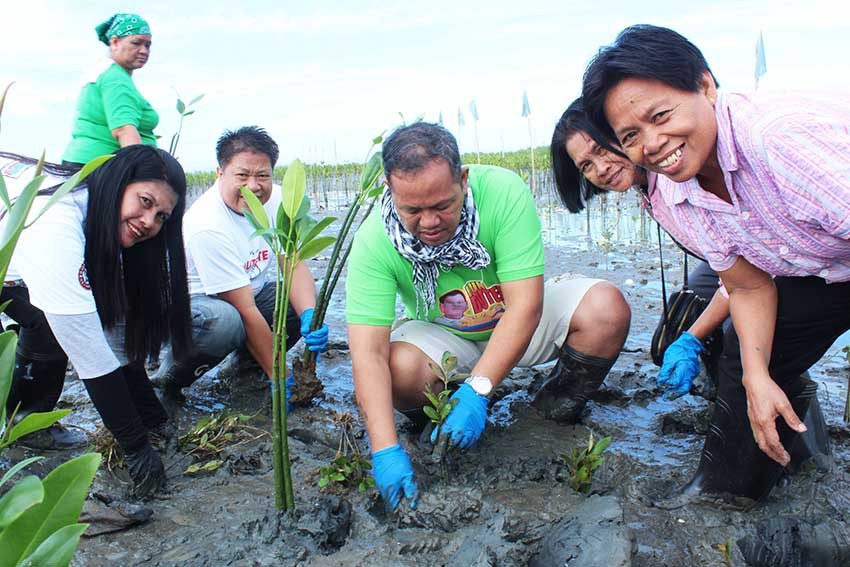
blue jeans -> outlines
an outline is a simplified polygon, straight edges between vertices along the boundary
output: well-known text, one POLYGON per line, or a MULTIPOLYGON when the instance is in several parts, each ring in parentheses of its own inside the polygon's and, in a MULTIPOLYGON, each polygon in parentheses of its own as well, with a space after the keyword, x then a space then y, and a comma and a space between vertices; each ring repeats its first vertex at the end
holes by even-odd
MULTIPOLYGON (((188 353, 172 353, 170 349, 166 349, 161 358, 161 365, 157 375, 180 387, 188 386, 207 371, 217 365, 232 352, 238 350, 247 352, 246 345, 247 338, 240 314, 233 305, 215 296, 201 295, 192 295, 191 301, 193 350, 188 353)), ((266 321, 271 327, 273 323, 275 296, 275 283, 266 283, 255 299, 255 303, 266 321)), ((293 308, 289 306, 286 319, 287 351, 300 339, 300 319, 293 308)))

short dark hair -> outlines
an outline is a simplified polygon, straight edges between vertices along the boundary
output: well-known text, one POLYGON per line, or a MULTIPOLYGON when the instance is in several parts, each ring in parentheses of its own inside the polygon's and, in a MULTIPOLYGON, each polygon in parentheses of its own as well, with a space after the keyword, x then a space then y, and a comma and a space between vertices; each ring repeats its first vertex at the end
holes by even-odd
POLYGON ((461 159, 456 139, 447 129, 440 125, 421 121, 415 123, 397 128, 384 142, 382 148, 382 154, 385 176, 389 184, 390 177, 396 171, 413 172, 424 168, 429 161, 436 159, 446 160, 455 181, 460 182, 461 178, 461 159))
POLYGON ((83 185, 88 187, 88 205, 84 223, 85 245, 84 257, 87 273, 101 323, 109 330, 122 320, 126 322, 125 351, 130 361, 137 362, 157 358, 162 344, 170 339, 177 353, 190 346, 190 315, 185 256, 182 234, 182 221, 186 200, 186 181, 183 169, 174 157, 162 150, 141 144, 120 148, 112 158, 93 172, 83 185), (178 198, 174 209, 156 236, 125 249, 120 246, 119 229, 122 202, 125 190, 131 182, 161 179, 173 189, 178 198))
POLYGON ((566 150, 566 140, 578 132, 584 132, 603 148, 619 155, 626 157, 622 151, 609 142, 607 138, 590 120, 584 110, 583 101, 580 97, 570 104, 559 120, 553 133, 550 149, 553 173, 557 191, 562 201, 570 212, 575 213, 584 209, 586 202, 594 196, 607 191, 592 184, 580 171, 566 150))
MULTIPOLYGON (((610 90, 624 79, 631 77, 655 80, 682 91, 698 92, 701 87, 703 74, 711 71, 701 51, 685 37, 671 29, 645 24, 640 24, 625 28, 617 36, 613 44, 602 47, 588 65, 583 76, 582 96, 588 117, 609 140, 616 141, 616 137, 607 122, 604 112, 605 100, 610 90)), ((711 74, 717 85, 716 78, 711 74)))
POLYGON ((277 144, 264 129, 256 126, 244 126, 234 131, 226 130, 217 141, 216 148, 216 158, 221 169, 225 168, 236 154, 248 151, 266 155, 270 159, 270 163, 273 169, 279 157, 279 149, 277 144))

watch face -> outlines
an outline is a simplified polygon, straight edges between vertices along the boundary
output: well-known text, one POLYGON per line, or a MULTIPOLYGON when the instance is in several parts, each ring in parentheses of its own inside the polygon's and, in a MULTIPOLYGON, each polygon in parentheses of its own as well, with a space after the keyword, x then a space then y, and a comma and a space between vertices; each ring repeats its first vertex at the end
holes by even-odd
POLYGON ((477 375, 468 378, 466 382, 480 395, 485 396, 489 395, 492 390, 492 384, 488 377, 477 375))

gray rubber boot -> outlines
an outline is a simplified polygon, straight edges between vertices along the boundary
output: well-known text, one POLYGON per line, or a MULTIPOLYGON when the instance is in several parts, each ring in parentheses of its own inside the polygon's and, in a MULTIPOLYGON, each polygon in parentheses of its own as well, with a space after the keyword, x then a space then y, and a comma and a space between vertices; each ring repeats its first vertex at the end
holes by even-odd
POLYGON ((221 362, 225 358, 201 354, 197 354, 184 359, 177 360, 169 352, 163 359, 162 363, 155 376, 151 379, 151 383, 160 390, 165 397, 173 401, 185 401, 182 391, 183 388, 188 387, 212 368, 221 362))
POLYGON ((558 360, 547 379, 535 395, 532 405, 542 412, 546 418, 561 423, 575 423, 579 419, 588 399, 601 385, 616 360, 592 356, 581 353, 564 344, 561 348, 558 360))

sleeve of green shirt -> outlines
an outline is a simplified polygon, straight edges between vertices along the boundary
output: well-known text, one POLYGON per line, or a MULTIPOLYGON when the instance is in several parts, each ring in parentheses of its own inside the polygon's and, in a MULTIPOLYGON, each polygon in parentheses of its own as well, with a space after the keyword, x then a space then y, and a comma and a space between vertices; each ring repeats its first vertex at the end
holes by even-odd
POLYGON ((138 129, 140 122, 142 110, 141 97, 132 81, 131 76, 118 65, 114 65, 101 75, 98 81, 106 122, 110 131, 126 125, 132 125, 138 129))

